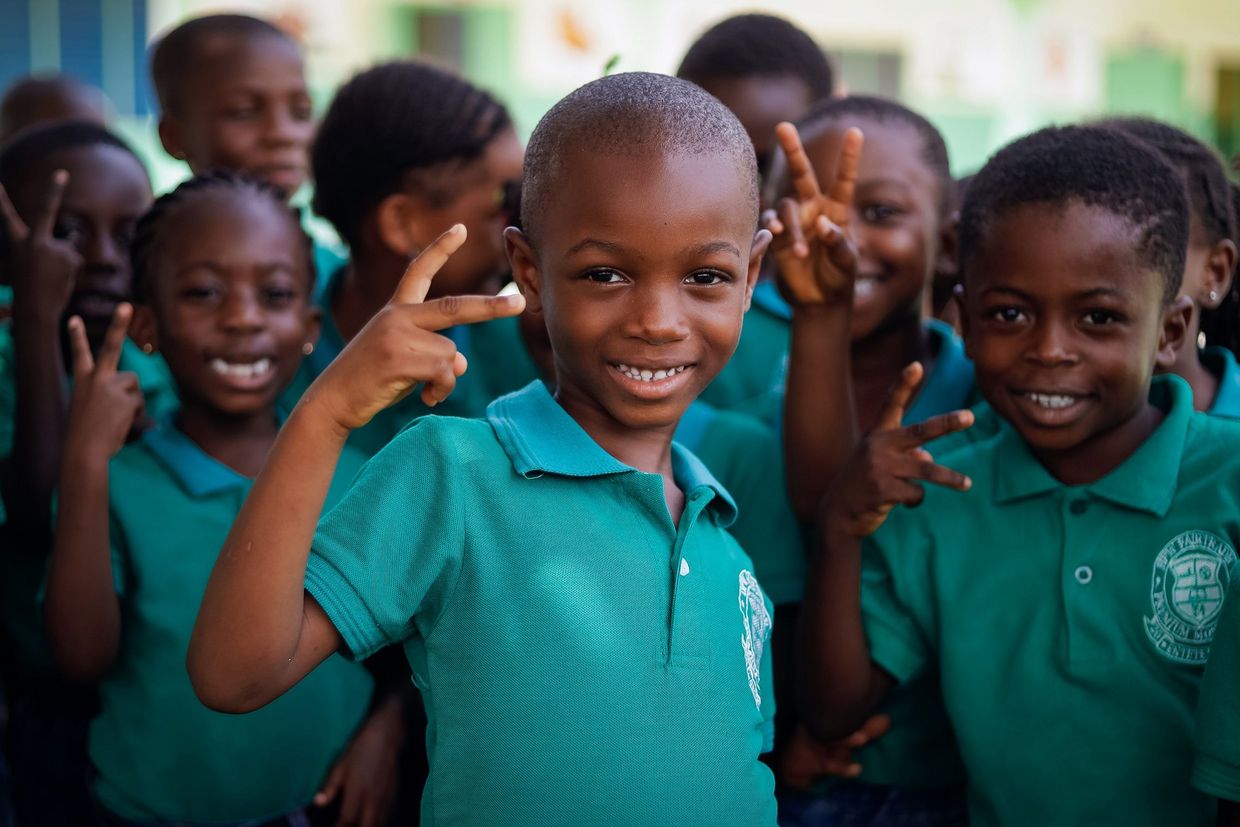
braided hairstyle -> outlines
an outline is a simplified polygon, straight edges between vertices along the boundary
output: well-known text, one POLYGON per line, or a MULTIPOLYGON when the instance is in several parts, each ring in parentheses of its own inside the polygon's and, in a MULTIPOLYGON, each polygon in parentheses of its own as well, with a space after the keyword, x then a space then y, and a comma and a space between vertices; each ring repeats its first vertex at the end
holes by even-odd
POLYGON ((700 85, 713 79, 751 77, 794 77, 804 81, 814 100, 830 96, 834 89, 834 75, 827 56, 808 34, 786 19, 766 14, 744 14, 725 19, 702 34, 690 47, 676 72, 677 76, 700 85))
MULTIPOLYGON (((1142 141, 1156 150, 1180 172, 1184 180, 1192 212, 1205 234, 1205 241, 1210 247, 1228 238, 1239 244, 1234 186, 1229 182, 1222 158, 1211 148, 1183 130, 1162 122, 1144 118, 1115 118, 1102 121, 1102 125, 1122 131, 1142 141)), ((1233 277, 1230 290, 1218 308, 1202 309, 1199 328, 1209 343, 1221 345, 1240 353, 1240 288, 1235 273, 1233 277)))
POLYGON ((435 208, 451 203, 456 193, 450 176, 443 175, 445 165, 466 164, 481 157, 489 143, 513 124, 504 105, 488 93, 450 72, 416 61, 399 61, 378 65, 355 76, 339 89, 320 125, 310 157, 315 182, 314 211, 331 222, 341 237, 351 246, 357 246, 364 218, 387 196, 403 191, 415 191, 435 208))
POLYGON ((300 210, 289 206, 282 191, 262 180, 223 170, 214 170, 197 175, 157 199, 138 222, 130 248, 134 296, 141 302, 149 302, 157 270, 156 260, 161 251, 161 245, 169 217, 181 212, 185 207, 202 199, 227 195, 237 198, 267 199, 277 212, 285 214, 297 228, 305 246, 308 280, 308 288, 312 288, 316 280, 312 239, 302 230, 300 210))

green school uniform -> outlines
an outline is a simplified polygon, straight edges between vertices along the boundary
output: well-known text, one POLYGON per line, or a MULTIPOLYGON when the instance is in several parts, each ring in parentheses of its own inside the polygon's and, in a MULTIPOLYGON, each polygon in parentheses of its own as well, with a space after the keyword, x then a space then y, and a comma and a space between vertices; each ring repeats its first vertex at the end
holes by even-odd
POLYGON ((766 423, 773 424, 778 420, 782 401, 782 386, 786 373, 791 331, 792 308, 779 293, 774 282, 766 281, 755 286, 749 311, 745 314, 741 336, 734 354, 716 378, 701 394, 701 400, 720 409, 737 411, 753 416, 766 423))
POLYGON ((1200 351, 1200 358, 1204 366, 1215 376, 1219 383, 1215 398, 1208 412, 1211 415, 1224 417, 1230 419, 1240 419, 1240 367, 1231 351, 1220 347, 1211 347, 1200 351))
MULTIPOLYGON (((168 422, 122 450, 109 465, 110 500, 109 515, 114 578, 122 609, 123 629, 119 658, 100 685, 101 711, 90 727, 89 753, 98 771, 96 791, 105 809, 125 818, 143 821, 223 822, 267 818, 308 803, 367 711, 374 685, 366 669, 334 654, 283 697, 252 713, 238 716, 211 712, 195 697, 185 666, 187 648, 203 592, 223 542, 252 482, 211 458, 168 422)), ((338 498, 360 460, 349 455, 336 477, 329 503, 338 498)))
POLYGON ((1237 689, 1240 685, 1240 600, 1228 599, 1219 620, 1201 689, 1196 718, 1195 734, 1196 754, 1192 772, 1192 783, 1198 789, 1214 797, 1231 801, 1240 801, 1240 708, 1237 704, 1237 689))
POLYGON ((968 774, 972 825, 1208 825, 1215 818, 1213 801, 1190 788, 1192 718, 1201 676, 1240 538, 1240 426, 1193 412, 1191 389, 1177 377, 1159 377, 1151 387, 1150 400, 1166 413, 1159 427, 1119 468, 1092 484, 1066 487, 1051 476, 1006 422, 992 437, 939 458, 972 478, 975 486, 963 493, 927 485, 925 502, 916 509, 898 508, 864 546, 862 608, 872 659, 902 684, 937 668, 947 709, 968 774))
POLYGON ((738 506, 738 516, 728 530, 753 560, 755 574, 763 589, 775 605, 799 602, 803 595, 806 572, 806 560, 803 539, 787 498, 781 449, 772 431, 753 418, 739 413, 718 410, 698 400, 686 410, 675 432, 674 440, 696 456, 732 496, 738 506))
POLYGON ((305 587, 329 615, 355 658, 401 642, 427 706, 430 773, 421 808, 426 825, 585 823, 774 825, 773 777, 758 755, 770 747, 774 706, 768 643, 773 609, 757 584, 750 560, 724 528, 736 517, 730 497, 692 454, 673 444, 673 469, 686 501, 678 526, 667 515, 662 478, 627 467, 601 449, 537 382, 489 405, 486 421, 426 416, 398 436, 366 466, 344 499, 319 524, 307 570, 305 587))

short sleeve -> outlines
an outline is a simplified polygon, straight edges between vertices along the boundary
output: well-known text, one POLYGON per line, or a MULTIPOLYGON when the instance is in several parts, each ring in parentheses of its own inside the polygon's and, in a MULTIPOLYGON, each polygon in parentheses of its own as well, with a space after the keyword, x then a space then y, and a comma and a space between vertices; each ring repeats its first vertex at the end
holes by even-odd
POLYGON ((428 416, 409 427, 367 462, 340 501, 319 521, 306 571, 305 589, 322 606, 354 658, 361 660, 386 645, 398 644, 417 633, 428 634, 454 587, 459 571, 464 539, 465 470, 455 461, 454 440, 465 438, 459 426, 477 424, 428 416))
POLYGON ((1191 779, 1195 787, 1213 796, 1232 801, 1240 801, 1240 706, 1235 702, 1240 689, 1240 600, 1234 592, 1228 595, 1212 646, 1199 697, 1196 721, 1196 753, 1191 779))
POLYGON ((915 522, 907 508, 896 508, 879 530, 863 542, 861 582, 861 611, 872 660, 900 683, 906 683, 919 675, 932 657, 928 631, 929 619, 923 607, 931 603, 927 598, 932 585, 927 561, 931 550, 925 533, 915 522))

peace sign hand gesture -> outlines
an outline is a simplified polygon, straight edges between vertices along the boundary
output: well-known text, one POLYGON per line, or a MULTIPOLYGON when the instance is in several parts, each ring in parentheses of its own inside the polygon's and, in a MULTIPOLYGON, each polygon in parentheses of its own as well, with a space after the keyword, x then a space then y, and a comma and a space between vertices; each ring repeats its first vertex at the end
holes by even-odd
POLYGON ((826 497, 827 523, 854 537, 868 536, 879 528, 896 504, 915 506, 924 499, 924 491, 919 483, 925 481, 964 492, 971 487, 971 479, 936 463, 922 446, 935 439, 971 427, 975 418, 970 410, 961 410, 933 417, 923 422, 905 427, 900 426, 905 410, 922 378, 923 366, 915 362, 905 368, 900 379, 892 390, 875 429, 863 439, 826 497))
POLYGON ((339 427, 350 431, 361 427, 380 411, 400 401, 421 384, 421 399, 431 407, 447 398, 468 364, 451 339, 434 332, 462 324, 471 324, 519 314, 524 309, 524 297, 519 294, 503 296, 447 296, 428 302, 424 301, 434 276, 466 239, 465 226, 457 224, 440 236, 409 265, 390 302, 374 316, 312 385, 303 398, 304 404, 321 406, 339 427))
POLYGON ((779 199, 775 208, 765 211, 761 224, 773 234, 772 250, 778 265, 781 286, 786 297, 793 305, 851 304, 857 266, 857 251, 846 235, 864 137, 859 129, 849 128, 844 135, 835 179, 826 194, 821 191, 812 165, 803 147, 796 126, 783 121, 776 129, 776 135, 787 159, 788 171, 797 196, 779 199))
POLYGON ((64 192, 68 182, 68 173, 60 169, 53 174, 44 203, 32 226, 27 226, 18 214, 4 189, 0 185, 0 218, 8 245, 9 254, 2 270, 9 275, 14 292, 14 312, 34 312, 57 323, 69 302, 83 260, 71 243, 54 237, 53 230, 64 192))
POLYGON ((117 307, 96 359, 92 354, 81 317, 73 316, 68 323, 69 340, 72 353, 73 389, 71 398, 66 453, 95 452, 92 457, 104 461, 110 459, 123 447, 134 423, 144 413, 144 401, 136 374, 117 370, 133 307, 124 302, 117 307))

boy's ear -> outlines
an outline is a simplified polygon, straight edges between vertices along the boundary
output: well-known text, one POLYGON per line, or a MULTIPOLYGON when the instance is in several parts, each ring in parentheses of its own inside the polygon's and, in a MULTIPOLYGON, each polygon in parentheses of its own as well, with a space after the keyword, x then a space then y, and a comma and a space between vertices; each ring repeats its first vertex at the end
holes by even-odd
POLYGON ((753 292, 758 283, 764 256, 771 242, 773 237, 769 230, 761 229, 756 232, 751 247, 746 276, 746 285, 744 309, 748 313, 753 292))
POLYGON ((1225 239, 1213 245, 1205 262, 1205 271, 1203 275, 1203 289, 1206 295, 1194 298, 1203 309, 1213 309, 1218 307, 1231 289, 1237 258, 1237 247, 1231 239, 1225 239), (1216 298, 1208 298, 1212 292, 1216 298))
POLYGON ((156 318, 153 310, 148 304, 135 302, 133 306, 133 314, 130 321, 128 332, 129 338, 145 352, 150 353, 158 352, 159 348, 156 318))
POLYGON ((541 288, 537 255, 525 233, 516 227, 509 226, 504 232, 505 248, 513 278, 526 300, 526 313, 542 314, 541 298, 541 288))
POLYGON ((383 199, 378 205, 375 212, 376 219, 375 223, 379 238, 385 247, 395 255, 412 258, 421 252, 428 242, 424 234, 425 221, 421 202, 405 193, 395 193, 383 199))
POLYGON ((187 157, 187 151, 182 136, 181 126, 177 119, 165 113, 160 118, 158 125, 158 132, 161 143, 166 153, 175 159, 185 161, 187 157))
POLYGON ((1164 313, 1155 365, 1162 371, 1170 371, 1175 365, 1177 352, 1184 345, 1192 318, 1196 308, 1191 298, 1185 295, 1179 295, 1168 307, 1164 313))
POLYGON ((935 264, 935 272, 943 274, 958 274, 959 211, 955 211, 941 225, 939 233, 938 255, 935 264))

